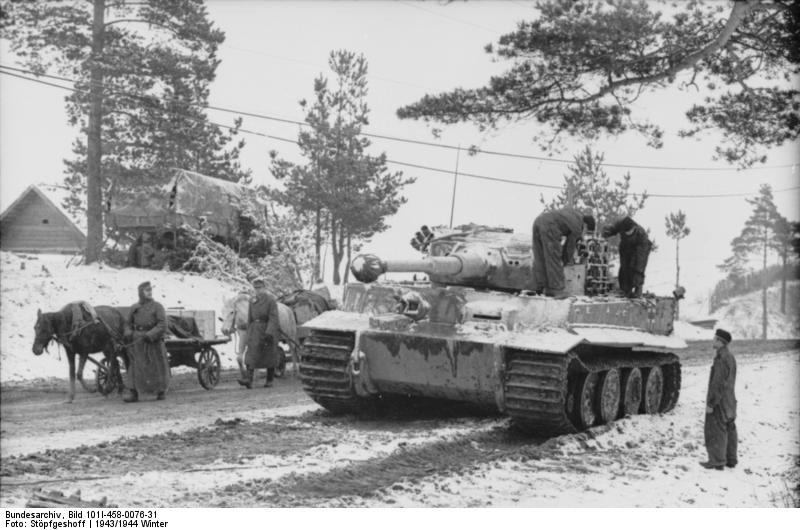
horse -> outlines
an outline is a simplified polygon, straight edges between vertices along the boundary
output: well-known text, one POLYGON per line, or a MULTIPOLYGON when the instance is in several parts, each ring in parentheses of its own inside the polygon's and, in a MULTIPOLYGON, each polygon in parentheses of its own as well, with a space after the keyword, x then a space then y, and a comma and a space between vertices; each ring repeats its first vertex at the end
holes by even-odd
MULTIPOLYGON (((239 343, 237 350, 237 362, 244 378, 244 370, 243 361, 247 339, 247 330, 249 315, 249 307, 250 295, 246 293, 240 293, 224 305, 227 309, 225 318, 223 320, 222 333, 230 336, 236 330, 239 343)), ((295 375, 299 369, 297 326, 293 310, 283 303, 277 302, 279 321, 281 336, 277 337, 279 345, 283 343, 289 350, 293 364, 295 375)))
POLYGON ((97 306, 93 308, 99 321, 89 320, 72 323, 82 314, 81 303, 71 303, 58 311, 44 313, 38 309, 36 323, 34 328, 35 336, 32 350, 35 355, 41 355, 53 340, 64 347, 67 357, 70 383, 67 403, 72 403, 75 395, 75 383, 76 375, 84 389, 90 392, 96 391, 87 387, 83 377, 83 370, 89 354, 103 351, 109 370, 116 366, 118 355, 122 355, 127 369, 127 358, 122 343, 125 332, 125 317, 119 309, 108 306, 97 306), (75 369, 75 354, 79 354, 79 363, 77 375, 75 369))

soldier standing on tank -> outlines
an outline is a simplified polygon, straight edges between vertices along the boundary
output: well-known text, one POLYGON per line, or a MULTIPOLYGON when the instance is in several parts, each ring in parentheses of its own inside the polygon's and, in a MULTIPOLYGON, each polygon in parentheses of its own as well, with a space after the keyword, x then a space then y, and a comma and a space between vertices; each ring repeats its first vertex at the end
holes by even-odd
POLYGON ((245 355, 245 363, 247 370, 246 377, 237 381, 248 389, 252 387, 254 373, 256 368, 267 368, 267 374, 265 387, 270 387, 274 378, 275 370, 278 363, 277 340, 279 329, 279 317, 276 299, 267 292, 264 280, 257 279, 252 283, 256 293, 250 302, 249 309, 247 340, 247 347, 245 355))
POLYGON ((645 230, 628 215, 613 224, 604 227, 602 231, 603 237, 608 238, 618 234, 620 235, 619 249, 620 263, 618 276, 620 288, 627 298, 641 297, 647 264, 652 245, 645 230))
POLYGON ((595 231, 595 219, 589 215, 583 215, 578 211, 572 208, 563 208, 545 212, 536 217, 533 224, 533 263, 534 291, 560 299, 566 298, 568 295, 565 290, 565 279, 563 267, 572 262, 577 243, 582 236, 584 228, 589 231, 595 231), (567 238, 563 246, 561 242, 563 237, 567 238))
POLYGON ((727 346, 731 341, 730 333, 722 329, 717 329, 715 335, 712 347, 716 352, 711 370, 706 404, 704 432, 705 443, 708 454, 708 461, 700 463, 704 467, 710 469, 723 470, 725 466, 732 468, 738 464, 737 452, 738 438, 735 422, 737 402, 735 396, 736 364, 735 358, 729 351, 727 346))

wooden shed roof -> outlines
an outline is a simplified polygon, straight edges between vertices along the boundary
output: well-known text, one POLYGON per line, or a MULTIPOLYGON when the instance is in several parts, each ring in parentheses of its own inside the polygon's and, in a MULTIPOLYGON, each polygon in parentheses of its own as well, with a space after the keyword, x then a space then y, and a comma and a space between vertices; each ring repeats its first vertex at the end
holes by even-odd
POLYGON ((66 221, 67 225, 79 235, 84 238, 86 237, 85 230, 80 227, 76 219, 72 216, 59 204, 59 200, 54 196, 59 194, 50 187, 56 189, 59 187, 40 184, 32 184, 21 193, 19 197, 6 208, 0 215, 0 222, 4 221, 15 209, 21 205, 26 197, 31 193, 35 194, 41 198, 45 204, 49 206, 55 212, 66 221))

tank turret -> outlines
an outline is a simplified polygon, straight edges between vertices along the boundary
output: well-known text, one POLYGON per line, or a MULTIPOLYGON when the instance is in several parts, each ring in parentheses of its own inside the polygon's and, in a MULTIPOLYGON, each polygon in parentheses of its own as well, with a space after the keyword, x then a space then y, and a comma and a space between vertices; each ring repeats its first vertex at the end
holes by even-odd
MULTIPOLYGON (((427 274, 434 284, 451 285, 512 291, 530 290, 534 288, 532 273, 532 237, 528 234, 514 234, 511 230, 498 228, 475 228, 471 230, 452 233, 437 238, 425 226, 418 234, 423 238, 412 239, 412 247, 425 253, 417 259, 390 260, 380 258, 372 254, 359 255, 352 261, 351 270, 356 279, 365 283, 375 282, 382 274, 389 272, 410 272, 427 274)), ((608 273, 608 245, 603 239, 587 234, 578 244, 574 264, 565 266, 567 290, 570 294, 604 294, 610 291, 612 281, 608 273)))

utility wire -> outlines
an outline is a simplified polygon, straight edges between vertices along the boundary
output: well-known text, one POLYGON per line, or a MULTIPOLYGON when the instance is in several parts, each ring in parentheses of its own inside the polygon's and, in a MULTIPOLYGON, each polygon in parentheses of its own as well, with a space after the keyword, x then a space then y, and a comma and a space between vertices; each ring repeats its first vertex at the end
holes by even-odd
MULTIPOLYGON (((562 189, 562 186, 549 185, 531 182, 462 172, 458 173, 463 176, 477 179, 549 189, 562 189)), ((298 141, 261 132, 222 124, 208 120, 207 123, 222 128, 293 144, 299 145, 298 141)), ((714 198, 747 197, 754 196, 758 192, 753 193, 688 195, 666 194, 647 194, 648 197, 673 198, 714 198)), ((88 93, 87 90, 64 86, 17 74, 0 70, 0 74, 6 75, 74 92, 88 93)), ((387 159, 387 163, 451 175, 452 171, 448 169, 437 168, 429 166, 387 159)), ((179 112, 166 109, 159 109, 167 113, 200 123, 204 120, 183 114, 179 112)), ((800 185, 775 191, 772 193, 778 193, 800 189, 800 185)), ((626 195, 640 195, 643 193, 628 193, 626 195)))
MULTIPOLYGON (((148 100, 157 99, 164 101, 176 102, 204 109, 234 114, 306 127, 310 126, 307 122, 246 111, 211 105, 202 105, 167 96, 160 97, 148 96, 122 91, 115 91, 115 93, 148 100)), ((763 166, 739 169, 719 167, 656 166, 612 163, 602 162, 602 166, 619 168, 682 171, 740 171, 794 168, 793 164, 770 166, 763 166)), ((573 164, 574 160, 556 158, 490 150, 476 149, 477 153, 490 155, 531 160, 543 162, 573 164)), ((459 146, 391 136, 372 133, 362 132, 363 136, 399 142, 456 150, 466 150, 459 146)), ((0 68, 16 71, 77 84, 81 82, 76 80, 64 77, 38 73, 31 70, 18 68, 0 64, 0 68)), ((106 84, 97 84, 104 88, 113 88, 106 84)))

